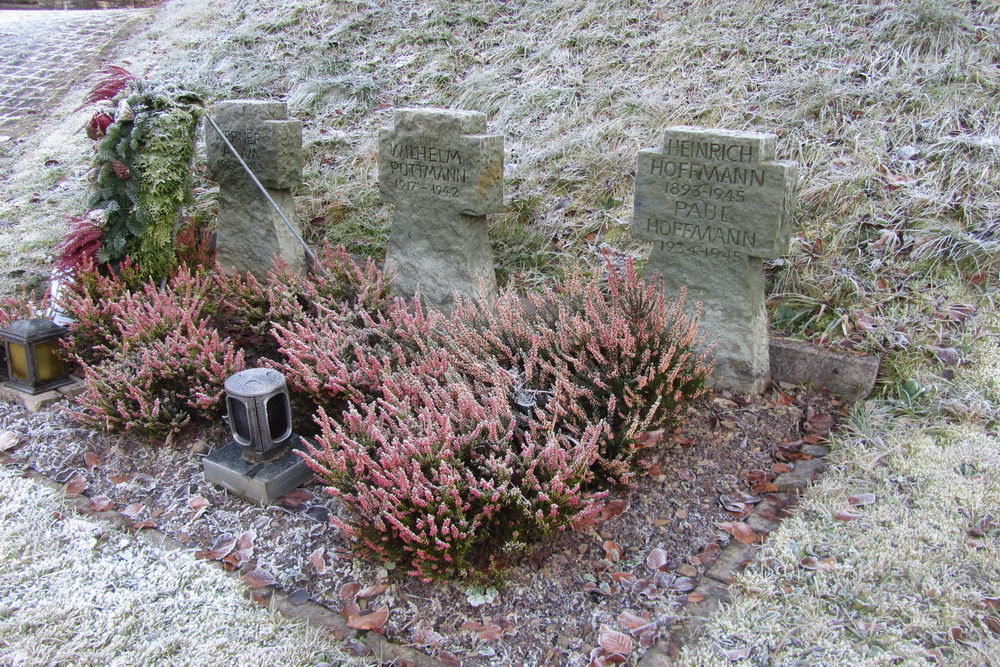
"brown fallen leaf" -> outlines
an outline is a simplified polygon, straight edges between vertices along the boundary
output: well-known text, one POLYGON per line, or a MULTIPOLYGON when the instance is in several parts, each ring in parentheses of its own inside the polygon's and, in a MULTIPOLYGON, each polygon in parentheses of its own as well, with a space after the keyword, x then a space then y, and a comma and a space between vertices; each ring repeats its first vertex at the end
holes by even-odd
POLYGON ((0 432, 0 452, 5 452, 10 450, 19 444, 20 439, 15 432, 9 431, 0 432))
POLYGON ((66 497, 71 498, 80 496, 89 485, 87 481, 83 476, 79 474, 71 480, 65 487, 65 493, 66 497))
POLYGON ((93 472, 94 469, 100 465, 100 461, 98 455, 92 452, 86 452, 83 457, 85 464, 90 472, 93 472))
POLYGON ((190 499, 187 504, 192 509, 196 510, 200 510, 205 508, 211 505, 210 501, 201 496, 197 496, 190 499))
POLYGON ((113 502, 107 496, 101 495, 103 496, 97 496, 91 499, 90 504, 90 509, 95 512, 103 512, 113 508, 113 502))
POLYGON ((388 584, 375 584, 362 589, 357 593, 356 597, 360 599, 366 599, 378 596, 388 590, 389 586, 388 584))
POLYGON ((634 641, 627 635, 614 629, 607 625, 602 625, 599 636, 599 643, 602 648, 609 653, 617 653, 626 656, 631 653, 634 648, 634 641))
POLYGON ((808 419, 808 424, 817 435, 826 435, 832 429, 834 422, 833 418, 828 414, 824 413, 820 413, 814 415, 808 419))
POLYGON ((659 570, 664 569, 668 561, 668 554, 663 548, 654 548, 648 555, 646 561, 647 567, 652 570, 659 570))
POLYGON ((475 632, 485 641, 496 641, 500 639, 502 635, 502 630, 500 626, 492 623, 484 624, 471 620, 465 622, 461 627, 463 629, 475 632))
POLYGON ((1000 597, 983 597, 982 600, 983 604, 988 608, 996 610, 1000 610, 1000 597))
POLYGON ((132 475, 112 475, 107 478, 112 484, 116 485, 126 483, 132 480, 132 475))
POLYGON ((389 612, 389 608, 385 606, 382 608, 364 616, 357 616, 348 620, 348 626, 355 629, 362 630, 376 630, 382 628, 388 620, 389 612))
POLYGON ((258 567, 248 572, 242 576, 243 581, 252 589, 257 589, 276 584, 277 580, 275 576, 266 570, 258 567))
POLYGON ((343 606, 341 612, 344 617, 349 621, 360 617, 360 606, 352 600, 349 600, 343 606))
POLYGON ((611 540, 607 540, 603 542, 603 547, 605 554, 605 558, 609 561, 613 563, 620 561, 623 558, 624 552, 621 546, 611 540))
POLYGON ((859 513, 855 513, 848 510, 840 510, 834 513, 833 518, 839 521, 844 521, 844 522, 856 520, 862 518, 863 514, 859 513))
POLYGON ((281 503, 285 505, 296 509, 313 502, 315 499, 315 495, 311 492, 305 489, 299 488, 287 494, 281 498, 281 503))
POLYGON ((850 505, 855 506, 864 506, 872 504, 876 502, 876 495, 873 493, 864 493, 860 494, 849 496, 847 500, 850 505))
POLYGON ((1000 618, 988 616, 984 616, 983 619, 984 624, 994 633, 1000 635, 1000 618))
POLYGON ((128 505, 121 510, 121 514, 134 519, 136 518, 144 511, 145 507, 142 503, 133 503, 128 505))
POLYGON ((635 575, 629 572, 613 572, 608 574, 614 582, 619 583, 623 582, 630 584, 635 581, 635 575))
POLYGON ((223 560, 235 549, 237 539, 228 534, 218 536, 211 549, 198 551, 194 554, 196 558, 215 560, 223 560))
POLYGON ((741 522, 716 522, 716 526, 732 535, 737 541, 743 544, 750 544, 757 540, 758 536, 756 532, 749 526, 745 523, 741 522))
POLYGON ((340 590, 339 597, 344 600, 354 600, 356 596, 361 589, 361 584, 357 582, 351 582, 343 585, 340 590))
POLYGON ((702 602, 705 598, 705 594, 697 592, 692 592, 687 597, 687 601, 693 603, 702 602))
POLYGON ((148 519, 140 521, 134 521, 130 524, 132 529, 139 530, 156 527, 156 521, 151 519, 148 519))
POLYGON ((325 548, 321 546, 313 551, 307 559, 317 574, 321 575, 324 574, 327 566, 324 556, 325 548))
POLYGON ((623 627, 631 632, 633 632, 649 624, 650 620, 628 610, 624 610, 617 618, 619 624, 623 627))
POLYGON ((608 502, 602 510, 601 515, 602 520, 606 521, 616 517, 626 512, 630 508, 630 503, 624 499, 615 499, 608 502))

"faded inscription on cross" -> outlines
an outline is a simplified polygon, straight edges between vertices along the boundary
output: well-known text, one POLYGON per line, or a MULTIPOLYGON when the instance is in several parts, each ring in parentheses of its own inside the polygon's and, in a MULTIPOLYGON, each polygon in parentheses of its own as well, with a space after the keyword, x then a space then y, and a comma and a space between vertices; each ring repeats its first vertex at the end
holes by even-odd
POLYGON ((478 295, 482 285, 490 293, 495 290, 495 275, 492 250, 488 239, 485 215, 503 210, 503 137, 498 135, 486 135, 486 116, 477 112, 430 109, 400 109, 395 112, 394 128, 379 130, 379 187, 383 200, 394 204, 393 223, 385 261, 395 271, 394 284, 397 291, 409 295, 421 293, 427 302, 445 309, 450 308, 454 291, 470 297, 478 295))
MULTIPOLYGON (((276 257, 283 258, 296 273, 306 271, 305 253, 298 241, 256 186, 210 125, 206 123, 207 176, 219 183, 219 214, 217 234, 217 264, 226 271, 250 272, 261 278, 271 269, 276 257)), ((280 102, 249 100, 218 101, 213 112, 216 123, 291 223, 295 226, 295 207, 291 189, 300 183, 303 164, 301 122, 287 119, 286 105, 280 102)))
POLYGON ((635 202, 632 230, 634 237, 654 242, 646 273, 660 273, 669 292, 687 285, 691 300, 704 302, 703 329, 716 344, 718 384, 749 393, 761 392, 768 377, 768 340, 761 259, 778 258, 787 248, 790 230, 789 217, 797 176, 796 163, 775 160, 776 136, 769 134, 708 129, 682 126, 666 129, 663 147, 640 151, 637 164, 635 202))

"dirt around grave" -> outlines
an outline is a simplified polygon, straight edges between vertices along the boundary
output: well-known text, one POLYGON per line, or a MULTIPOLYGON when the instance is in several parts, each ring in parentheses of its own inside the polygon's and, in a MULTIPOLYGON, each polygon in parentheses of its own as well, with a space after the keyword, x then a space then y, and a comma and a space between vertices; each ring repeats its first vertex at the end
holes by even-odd
POLYGON ((155 526, 209 558, 241 570, 249 586, 275 583, 298 600, 312 599, 332 609, 362 617, 387 608, 389 617, 381 630, 394 642, 413 646, 447 663, 470 665, 513 664, 587 665, 605 627, 633 636, 629 659, 633 663, 682 616, 685 599, 731 536, 717 524, 738 521, 752 510, 755 502, 774 490, 769 480, 805 457, 801 446, 820 442, 846 409, 837 400, 802 389, 771 390, 755 400, 724 393, 693 403, 680 430, 660 436, 659 444, 649 449, 645 469, 631 489, 612 489, 604 522, 583 532, 569 532, 545 544, 499 582, 473 585, 456 582, 426 584, 395 574, 391 564, 362 562, 352 557, 347 542, 328 521, 342 511, 337 501, 316 484, 287 496, 281 505, 255 507, 204 481, 200 457, 228 440, 223 427, 204 429, 164 448, 82 429, 57 410, 34 414, 0 402, 0 429, 16 433, 20 444, 0 456, 0 463, 35 470, 67 485, 68 492, 87 494, 94 510, 116 509, 132 519, 136 529, 155 526))

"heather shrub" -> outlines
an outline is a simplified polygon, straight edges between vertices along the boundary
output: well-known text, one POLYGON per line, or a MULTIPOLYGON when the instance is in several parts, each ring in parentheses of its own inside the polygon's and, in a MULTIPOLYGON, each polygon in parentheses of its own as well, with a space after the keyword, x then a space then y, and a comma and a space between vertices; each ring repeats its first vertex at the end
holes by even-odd
MULTIPOLYGON (((461 302, 447 330, 447 344, 458 366, 471 374, 482 356, 489 355, 517 379, 511 387, 511 401, 536 419, 553 412, 560 416, 560 429, 577 438, 595 421, 604 421, 609 426, 601 440, 595 469, 599 477, 624 484, 633 474, 642 445, 638 436, 651 428, 670 426, 677 418, 682 404, 705 393, 711 372, 710 352, 698 352, 698 318, 685 315, 683 291, 676 302, 667 303, 658 280, 642 281, 630 260, 622 272, 609 263, 606 285, 574 275, 557 289, 551 287, 530 295, 527 302, 509 288, 493 302, 461 302)), ((488 384, 489 377, 475 377, 488 384)))
POLYGON ((118 340, 113 346, 105 348, 101 361, 93 364, 80 360, 86 390, 77 398, 79 409, 73 413, 83 422, 111 430, 133 431, 152 436, 170 435, 181 430, 195 417, 209 417, 219 414, 223 399, 223 383, 227 377, 244 369, 244 354, 210 325, 202 312, 204 297, 143 290, 121 303, 114 317, 118 340))
POLYGON ((588 518, 600 510, 601 496, 587 496, 581 489, 592 473, 589 466, 596 457, 600 426, 593 426, 579 440, 542 429, 520 431, 508 399, 509 388, 497 383, 491 388, 478 387, 456 376, 440 380, 403 372, 383 376, 382 399, 345 411, 339 424, 321 410, 318 415, 321 433, 306 460, 351 515, 349 523, 335 518, 334 523, 350 538, 360 555, 396 562, 421 579, 495 574, 547 535, 566 528, 574 519, 588 518))
POLYGON ((448 356, 436 343, 437 329, 445 320, 439 312, 425 310, 419 300, 394 299, 380 312, 371 313, 358 307, 341 302, 314 305, 315 314, 296 319, 286 324, 274 323, 272 334, 277 343, 278 360, 266 364, 284 374, 302 408, 311 414, 321 407, 327 414, 338 415, 351 404, 360 405, 378 400, 383 396, 386 375, 404 369, 417 376, 435 380, 441 379, 451 366, 448 356))
POLYGON ((166 282, 162 291, 156 284, 143 280, 142 271, 128 257, 110 274, 88 260, 83 262, 62 296, 60 306, 66 314, 74 320, 69 326, 71 335, 67 343, 68 354, 81 364, 94 365, 108 357, 124 338, 140 338, 149 341, 163 334, 178 321, 182 313, 190 310, 195 317, 206 317, 217 309, 217 300, 209 297, 215 287, 204 273, 196 272, 182 265, 166 282))
POLYGON ((318 265, 304 275, 292 270, 285 261, 278 260, 263 281, 248 273, 219 274, 217 280, 226 301, 232 328, 244 330, 255 335, 266 335, 273 324, 287 324, 317 314, 320 308, 354 308, 376 314, 388 306, 391 281, 369 258, 362 266, 353 260, 343 246, 332 247, 326 244, 317 254, 318 265))

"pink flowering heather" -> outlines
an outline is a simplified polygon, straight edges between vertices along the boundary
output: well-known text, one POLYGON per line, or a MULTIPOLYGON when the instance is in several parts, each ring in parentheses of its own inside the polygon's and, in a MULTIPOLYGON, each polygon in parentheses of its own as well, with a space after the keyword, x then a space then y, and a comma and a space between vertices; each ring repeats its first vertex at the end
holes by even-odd
POLYGON ((382 312, 372 313, 341 303, 329 307, 322 304, 314 305, 315 314, 291 321, 286 325, 274 323, 272 334, 278 345, 279 360, 265 363, 285 375, 290 387, 311 413, 321 406, 328 414, 336 416, 350 404, 361 405, 382 398, 384 377, 403 369, 419 377, 441 380, 452 366, 448 354, 436 344, 437 329, 444 323, 444 317, 436 311, 426 311, 419 300, 394 299, 382 312))
POLYGON ((70 355, 82 368, 85 390, 78 398, 79 408, 74 413, 81 421, 113 430, 131 430, 157 436, 177 432, 195 416, 207 417, 218 412, 221 405, 224 379, 245 367, 244 356, 209 323, 217 305, 212 295, 213 283, 206 275, 180 267, 162 289, 150 282, 132 286, 124 277, 107 277, 95 272, 78 277, 76 289, 67 297, 66 307, 76 320, 71 326, 70 355))
POLYGON ((72 413, 83 422, 110 430, 136 431, 154 437, 180 432, 194 417, 218 416, 222 405, 224 379, 245 368, 243 354, 193 310, 188 312, 171 311, 169 307, 151 314, 148 303, 132 303, 125 305, 117 317, 123 336, 122 341, 98 364, 81 363, 86 390, 77 398, 79 408, 72 413), (166 312, 174 312, 178 317, 166 331, 159 329, 163 321, 159 316, 166 312))
POLYGON ((350 513, 350 521, 334 520, 363 556, 400 563, 409 574, 427 580, 451 576, 489 575, 507 566, 515 558, 530 551, 538 539, 567 527, 575 519, 588 519, 600 510, 603 496, 587 496, 581 489, 590 476, 590 465, 597 455, 598 425, 578 440, 539 430, 520 432, 507 398, 508 388, 499 385, 487 391, 460 380, 445 383, 403 372, 383 377, 384 398, 344 413, 341 424, 319 411, 321 434, 305 459, 350 513))
POLYGON ((249 274, 218 275, 217 280, 231 313, 231 318, 237 326, 259 334, 266 334, 274 323, 285 325, 316 313, 319 307, 341 309, 345 306, 376 313, 388 306, 391 281, 369 258, 363 266, 355 262, 342 246, 324 246, 317 257, 321 270, 314 267, 305 275, 294 272, 285 261, 276 261, 274 267, 262 281, 249 274))
POLYGON ((489 378, 475 375, 479 357, 489 354, 518 379, 512 401, 537 419, 556 412, 568 433, 577 437, 594 421, 605 421, 610 427, 602 440, 596 468, 600 477, 627 483, 635 468, 640 435, 649 429, 671 425, 677 418, 682 404, 704 393, 712 367, 710 352, 698 352, 698 318, 685 315, 683 291, 676 302, 667 303, 658 281, 642 281, 630 260, 622 273, 609 263, 607 285, 571 276, 558 290, 549 288, 529 296, 527 303, 511 289, 500 295, 493 304, 462 302, 449 326, 449 347, 458 366, 478 380, 489 383, 489 378))
POLYGON ((104 359, 125 340, 132 342, 149 341, 162 336, 176 324, 185 313, 198 318, 207 317, 217 309, 216 299, 212 298, 213 284, 204 273, 195 272, 182 265, 167 282, 165 290, 161 290, 155 283, 142 281, 134 264, 126 259, 113 275, 104 275, 92 262, 84 262, 62 299, 61 306, 74 321, 69 327, 71 335, 67 345, 69 354, 78 362, 93 365, 104 359))

